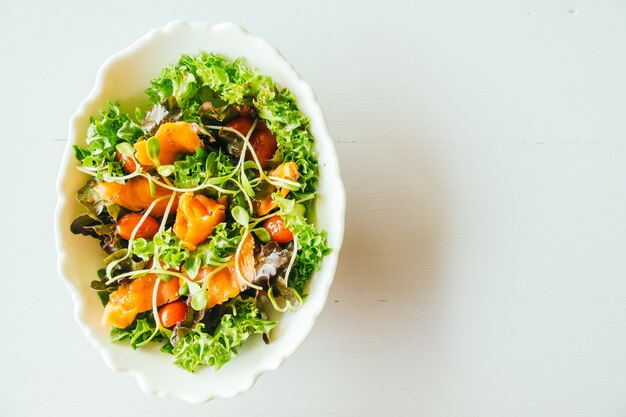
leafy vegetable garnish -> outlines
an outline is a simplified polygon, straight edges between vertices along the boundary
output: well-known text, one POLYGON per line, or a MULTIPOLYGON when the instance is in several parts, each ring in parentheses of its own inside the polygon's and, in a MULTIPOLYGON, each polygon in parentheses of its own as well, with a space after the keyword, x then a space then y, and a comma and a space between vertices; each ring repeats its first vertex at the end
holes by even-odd
POLYGON ((219 324, 212 334, 205 332, 203 323, 199 323, 193 330, 180 340, 178 344, 170 350, 174 356, 176 365, 190 372, 194 372, 204 365, 213 366, 218 369, 231 360, 237 353, 237 348, 254 334, 267 334, 276 326, 277 322, 259 318, 259 310, 252 301, 239 301, 234 304, 232 313, 223 315, 219 324))
POLYGON ((76 195, 77 201, 87 210, 87 214, 94 219, 102 221, 107 219, 109 216, 116 220, 121 210, 120 206, 105 199, 94 189, 97 182, 93 180, 88 181, 86 185, 79 189, 76 195))
POLYGON ((152 240, 147 240, 143 238, 136 239, 132 242, 131 253, 136 256, 144 260, 148 260, 154 257, 155 253, 158 254, 158 258, 165 268, 179 269, 183 263, 189 256, 189 252, 178 237, 170 230, 161 230, 154 236, 152 240))
POLYGON ((197 149, 195 154, 187 155, 186 154, 185 159, 174 163, 174 175, 175 173, 174 183, 177 187, 186 188, 193 188, 203 183, 208 178, 210 173, 205 169, 208 155, 204 149, 200 148, 197 149))
POLYGON ((184 65, 171 66, 164 69, 159 77, 151 82, 152 87, 146 91, 153 103, 158 103, 166 101, 171 96, 175 97, 180 106, 184 108, 189 100, 198 92, 198 85, 194 74, 184 65))
POLYGON ((269 242, 261 247, 260 251, 257 258, 255 283, 257 283, 265 281, 269 287, 270 279, 278 275, 280 271, 284 269, 289 263, 292 253, 293 248, 282 248, 275 242, 269 242))
POLYGON ((227 264, 235 253, 241 240, 240 228, 237 223, 231 223, 229 226, 226 222, 222 222, 214 228, 207 242, 200 245, 190 254, 189 258, 185 264, 185 269, 190 277, 195 277, 199 269, 206 266, 219 266, 227 264))
POLYGON ((78 217, 71 223, 70 230, 75 234, 80 234, 93 237, 100 240, 101 249, 108 254, 112 254, 119 250, 123 249, 122 239, 119 235, 116 230, 115 224, 105 223, 99 220, 95 220, 90 216, 85 214, 78 217))
POLYGON ((292 233, 297 236, 298 248, 298 254, 292 271, 293 275, 293 279, 289 283, 298 293, 302 293, 313 272, 318 269, 322 258, 331 252, 327 245, 327 231, 317 231, 314 226, 307 222, 305 215, 307 209, 305 205, 297 203, 295 200, 284 198, 279 195, 275 195, 274 199, 277 203, 281 211, 281 215, 292 233))
POLYGON ((109 298, 111 293, 119 288, 119 285, 106 285, 106 274, 104 269, 100 269, 97 273, 99 279, 91 282, 91 288, 96 291, 104 307, 109 302, 109 298))
POLYGON ((161 349, 173 355, 175 365, 192 372, 203 366, 221 367, 236 355, 238 347, 254 334, 262 334, 266 343, 276 322, 269 320, 268 308, 281 312, 299 308, 309 279, 329 252, 326 231, 318 231, 313 224, 318 170, 308 119, 299 111, 291 91, 277 87, 271 78, 245 66, 240 58, 232 62, 212 53, 193 56, 183 54, 178 63, 163 70, 146 91, 150 101, 145 111, 137 109, 133 120, 117 103, 109 103, 89 125, 85 147, 74 147, 80 170, 94 177, 76 194, 87 213, 76 218, 70 227, 73 233, 96 237, 107 254, 105 266, 91 284, 105 306, 103 321, 115 326, 111 332, 112 340, 128 341, 134 349, 152 342, 166 342, 161 349))
POLYGON ((294 279, 290 281, 290 285, 299 293, 303 292, 306 285, 310 279, 313 271, 319 270, 321 259, 332 251, 327 246, 327 231, 318 231, 311 225, 305 222, 298 231, 298 240, 299 248, 297 257, 292 271, 294 279))
POLYGON ((133 326, 123 329, 113 327, 110 334, 112 341, 121 341, 128 340, 132 348, 135 349, 144 343, 150 340, 157 342, 162 342, 168 339, 164 335, 157 333, 153 338, 152 336, 155 332, 156 324, 151 314, 144 313, 139 315, 138 316, 133 326))
POLYGON ((270 77, 259 74, 257 70, 246 67, 240 58, 231 62, 220 56, 213 54, 203 54, 198 56, 183 55, 177 65, 165 69, 146 92, 154 103, 162 102, 173 94, 178 101, 193 103, 200 108, 203 102, 200 86, 207 87, 217 94, 221 100, 229 104, 249 103, 255 107, 259 115, 276 137, 280 151, 286 162, 293 161, 297 163, 303 180, 303 187, 294 195, 299 196, 307 195, 315 191, 315 185, 318 179, 318 165, 313 151, 314 139, 308 130, 309 126, 308 118, 298 110, 295 98, 288 89, 278 89, 270 77))
POLYGON ((115 177, 124 176, 122 165, 116 157, 116 146, 124 142, 134 144, 145 132, 125 113, 121 112, 118 103, 109 103, 105 109, 101 110, 99 119, 92 119, 87 132, 86 147, 74 146, 75 155, 85 168, 96 168, 96 179, 108 181, 115 177))

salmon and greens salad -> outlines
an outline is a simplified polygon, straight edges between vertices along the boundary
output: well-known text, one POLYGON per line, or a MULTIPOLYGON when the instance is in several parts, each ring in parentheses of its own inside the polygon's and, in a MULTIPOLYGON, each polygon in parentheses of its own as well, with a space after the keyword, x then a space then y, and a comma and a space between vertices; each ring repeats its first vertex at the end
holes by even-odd
POLYGON ((183 55, 177 64, 164 69, 146 91, 150 105, 129 115, 116 103, 109 103, 89 125, 84 146, 74 146, 79 170, 90 176, 76 196, 86 211, 71 223, 71 232, 97 238, 104 253, 104 263, 91 285, 105 305, 101 323, 110 326, 113 341, 127 341, 133 349, 159 342, 162 351, 171 354, 175 365, 192 372, 206 366, 220 367, 237 355, 237 348, 257 333, 269 344, 270 331, 277 325, 273 311, 284 312, 301 306, 309 279, 327 253, 326 232, 317 230, 313 223, 318 167, 307 119, 298 109, 291 91, 278 88, 271 78, 245 66, 241 59, 230 61, 216 54, 183 55))

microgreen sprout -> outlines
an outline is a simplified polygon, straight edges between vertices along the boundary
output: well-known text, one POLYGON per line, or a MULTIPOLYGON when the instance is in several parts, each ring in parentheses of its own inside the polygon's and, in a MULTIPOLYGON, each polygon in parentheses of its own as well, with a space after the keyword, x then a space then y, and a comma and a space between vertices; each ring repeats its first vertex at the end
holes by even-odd
POLYGON ((295 291, 292 291, 298 303, 293 303, 289 300, 282 298, 285 304, 283 307, 279 306, 273 294, 273 287, 270 287, 267 292, 267 296, 274 309, 277 311, 282 312, 299 309, 302 305, 303 301, 299 294, 295 291))
POLYGON ((126 142, 121 142, 116 145, 116 150, 126 157, 129 157, 133 158, 134 156, 134 149, 132 145, 130 143, 126 142))
POLYGON ((298 249, 298 238, 297 234, 295 234, 293 240, 293 244, 292 255, 286 271, 285 274, 285 282, 287 285, 289 277, 296 258, 298 249))
POLYGON ((160 140, 154 136, 149 138, 146 142, 146 148, 148 156, 157 168, 160 166, 160 158, 159 160, 160 152, 160 140))
POLYGON ((259 179, 266 181, 278 188, 283 187, 290 189, 292 191, 299 189, 301 185, 299 182, 286 179, 279 177, 266 175, 257 156, 256 152, 250 143, 249 139, 256 126, 258 119, 255 120, 246 136, 237 130, 226 126, 205 126, 210 129, 227 131, 235 134, 241 138, 244 142, 241 159, 246 153, 246 148, 250 153, 259 173, 259 179))
POLYGON ((231 209, 231 214, 234 220, 241 225, 245 227, 247 227, 249 223, 249 216, 247 212, 241 207, 240 206, 236 206, 231 209))

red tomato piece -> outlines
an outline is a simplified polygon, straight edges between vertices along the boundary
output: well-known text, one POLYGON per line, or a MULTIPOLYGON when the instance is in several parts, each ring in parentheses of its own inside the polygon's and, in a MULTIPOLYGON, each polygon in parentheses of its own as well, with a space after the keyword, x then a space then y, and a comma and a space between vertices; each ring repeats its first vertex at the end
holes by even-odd
MULTIPOLYGON (((267 161, 272 159, 277 149, 277 142, 275 137, 261 120, 259 120, 250 138, 250 143, 256 154, 262 168, 266 168, 267 164, 267 161)), ((245 136, 248 134, 253 122, 247 118, 239 118, 233 120, 227 124, 227 126, 238 131, 245 136)), ((246 160, 254 160, 250 152, 246 156, 246 160)))
POLYGON ((159 319, 163 327, 168 328, 172 327, 177 324, 185 320, 188 311, 188 307, 186 303, 182 300, 177 300, 164 305, 159 309, 159 319))
POLYGON ((274 215, 276 216, 271 217, 264 222, 264 227, 269 233, 272 240, 278 243, 285 243, 289 242, 293 240, 293 235, 291 231, 285 226, 283 218, 278 215, 274 215))

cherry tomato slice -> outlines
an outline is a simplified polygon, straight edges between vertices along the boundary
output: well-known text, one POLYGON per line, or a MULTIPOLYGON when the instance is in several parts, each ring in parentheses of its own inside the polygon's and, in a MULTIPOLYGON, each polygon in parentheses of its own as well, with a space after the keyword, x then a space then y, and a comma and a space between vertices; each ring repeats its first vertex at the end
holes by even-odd
MULTIPOLYGON (((143 216, 142 214, 136 213, 128 213, 117 220, 117 231, 122 238, 129 240, 133 231, 143 216)), ((159 223, 154 217, 148 216, 146 218, 135 234, 135 238, 139 238, 150 239, 159 231, 159 223)))
MULTIPOLYGON (((256 154, 262 168, 266 168, 268 160, 272 159, 277 149, 277 142, 275 137, 261 120, 259 120, 250 138, 250 143, 256 154)), ((245 136, 248 134, 253 122, 247 118, 239 118, 233 120, 227 124, 227 126, 236 130, 245 136)), ((254 160, 250 152, 246 156, 246 160, 254 160)))
POLYGON ((187 304, 182 300, 177 300, 164 305, 159 309, 159 319, 163 327, 168 328, 172 327, 178 323, 182 322, 186 318, 188 310, 187 304))
POLYGON ((226 126, 228 127, 236 130, 245 136, 247 135, 252 125, 252 120, 248 118, 245 118, 241 117, 243 118, 239 118, 229 121, 226 126))
MULTIPOLYGON (((251 138, 250 142, 256 154, 262 168, 266 168, 268 161, 272 159, 277 149, 277 142, 275 137, 263 123, 260 121, 251 138)), ((251 160, 253 159, 252 155, 248 154, 246 159, 251 160)))
POLYGON ((285 226, 283 218, 277 215, 271 217, 265 221, 263 226, 269 233, 272 240, 278 243, 285 243, 289 242, 293 240, 293 235, 291 231, 285 226))

